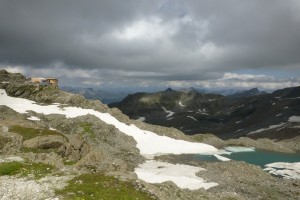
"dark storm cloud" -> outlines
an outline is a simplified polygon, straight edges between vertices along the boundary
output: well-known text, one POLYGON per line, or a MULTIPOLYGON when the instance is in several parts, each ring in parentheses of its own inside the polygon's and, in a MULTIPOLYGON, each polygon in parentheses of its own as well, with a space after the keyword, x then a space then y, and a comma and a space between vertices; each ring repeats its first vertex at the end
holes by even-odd
POLYGON ((73 74, 79 77, 83 69, 87 73, 81 78, 100 78, 111 79, 131 78, 155 80, 202 80, 222 77, 225 72, 243 69, 272 69, 276 68, 294 71, 299 74, 300 53, 300 3, 296 0, 283 1, 279 0, 228 0, 224 1, 210 0, 192 0, 188 1, 172 0, 151 1, 141 0, 129 0, 125 1, 117 0, 104 1, 96 0, 26 0, 0 0, 0 64, 12 66, 16 65, 25 67, 40 73, 47 68, 57 72, 64 70, 63 75, 73 74))

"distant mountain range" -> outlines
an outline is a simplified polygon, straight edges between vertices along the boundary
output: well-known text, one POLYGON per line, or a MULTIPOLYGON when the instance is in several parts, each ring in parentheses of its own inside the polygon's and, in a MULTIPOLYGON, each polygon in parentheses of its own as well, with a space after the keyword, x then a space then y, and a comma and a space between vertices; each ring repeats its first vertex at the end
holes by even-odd
POLYGON ((109 104, 109 103, 118 102, 125 98, 129 93, 130 92, 115 92, 107 90, 104 90, 92 88, 88 88, 72 87, 63 86, 59 89, 72 93, 84 95, 83 96, 88 99, 99 100, 103 101, 102 102, 102 103, 109 104))
POLYGON ((300 130, 293 121, 293 116, 300 116, 300 87, 296 87, 278 90, 270 94, 262 92, 255 88, 246 91, 242 91, 226 96, 218 94, 212 94, 202 93, 194 88, 185 89, 180 91, 177 91, 170 88, 164 91, 152 93, 137 93, 129 95, 119 103, 110 104, 111 107, 116 107, 131 118, 141 120, 151 124, 173 127, 178 129, 189 135, 200 133, 213 133, 224 139, 233 138, 247 135, 248 137, 257 138, 266 137, 274 139, 282 139, 291 138, 300 135, 300 130))

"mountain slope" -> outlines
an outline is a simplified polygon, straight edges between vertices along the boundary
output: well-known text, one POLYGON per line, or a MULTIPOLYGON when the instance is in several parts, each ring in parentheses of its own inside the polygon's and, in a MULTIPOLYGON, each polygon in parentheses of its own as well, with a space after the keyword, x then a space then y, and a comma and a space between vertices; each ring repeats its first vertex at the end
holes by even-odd
POLYGON ((195 91, 188 92, 174 91, 166 91, 154 93, 138 93, 127 96, 121 103, 109 105, 113 107, 117 107, 125 114, 134 119, 139 119, 151 124, 155 124, 170 127, 174 127, 189 135, 200 133, 212 133, 218 135, 219 137, 227 139, 246 135, 253 138, 267 137, 273 139, 287 139, 300 135, 299 129, 294 127, 298 124, 289 122, 290 117, 300 115, 300 94, 299 96, 300 87, 289 88, 276 91, 270 94, 262 93, 255 89, 229 96, 225 96, 212 94, 202 94, 195 91), (274 127, 278 128, 274 131, 274 127))
POLYGON ((61 90, 72 93, 77 94, 83 95, 85 98, 95 100, 100 100, 104 103, 107 104, 120 101, 124 98, 130 93, 128 92, 114 92, 107 90, 103 90, 91 88, 86 88, 68 87, 64 86, 60 88, 62 89, 61 90))

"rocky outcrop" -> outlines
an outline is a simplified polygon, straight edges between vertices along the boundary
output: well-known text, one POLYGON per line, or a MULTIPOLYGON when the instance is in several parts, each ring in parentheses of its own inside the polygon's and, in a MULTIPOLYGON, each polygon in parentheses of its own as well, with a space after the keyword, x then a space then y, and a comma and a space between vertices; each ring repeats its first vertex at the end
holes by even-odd
POLYGON ((23 147, 28 148, 33 148, 50 149, 55 149, 61 147, 66 141, 66 140, 63 136, 55 135, 48 135, 46 136, 40 136, 27 140, 26 139, 23 143, 23 147))
POLYGON ((24 83, 26 78, 22 74, 18 73, 10 73, 5 70, 1 69, 3 70, 0 70, 0 82, 5 83, 11 82, 16 83, 24 83))
POLYGON ((13 154, 19 151, 19 150, 22 146, 22 137, 19 135, 8 131, 8 127, 0 125, 0 152, 3 154, 13 154))

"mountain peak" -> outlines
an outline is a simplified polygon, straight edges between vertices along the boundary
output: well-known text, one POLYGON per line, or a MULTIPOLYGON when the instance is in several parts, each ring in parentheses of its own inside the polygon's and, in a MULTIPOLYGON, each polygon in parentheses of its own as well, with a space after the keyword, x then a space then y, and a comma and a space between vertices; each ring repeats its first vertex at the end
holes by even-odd
POLYGON ((174 90, 170 87, 169 87, 164 91, 169 92, 176 91, 174 90))

